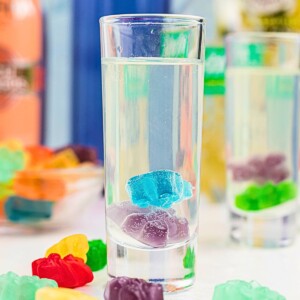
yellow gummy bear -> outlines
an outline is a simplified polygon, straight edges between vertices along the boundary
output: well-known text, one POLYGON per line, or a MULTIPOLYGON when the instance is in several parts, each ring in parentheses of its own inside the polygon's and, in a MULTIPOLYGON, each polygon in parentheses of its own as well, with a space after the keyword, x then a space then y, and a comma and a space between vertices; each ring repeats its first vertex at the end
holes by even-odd
POLYGON ((96 298, 82 293, 78 291, 70 289, 64 288, 58 288, 44 287, 46 288, 42 288, 37 291, 35 296, 35 300, 74 300, 96 300, 96 298))
POLYGON ((82 234, 74 234, 63 239, 56 244, 49 248, 46 252, 45 256, 48 257, 51 253, 55 253, 59 254, 63 258, 68 255, 71 254, 75 257, 83 259, 85 263, 87 259, 86 253, 87 254, 89 247, 88 240, 86 236, 82 234))

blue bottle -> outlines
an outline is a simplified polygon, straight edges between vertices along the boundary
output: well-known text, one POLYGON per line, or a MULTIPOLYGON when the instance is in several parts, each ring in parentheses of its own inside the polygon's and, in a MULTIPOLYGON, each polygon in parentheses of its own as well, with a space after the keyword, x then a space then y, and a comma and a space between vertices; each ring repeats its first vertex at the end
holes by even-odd
POLYGON ((73 30, 74 34, 73 43, 73 122, 73 143, 78 143, 88 145, 96 146, 98 150, 100 159, 103 160, 103 121, 102 116, 100 56, 99 18, 105 15, 111 14, 130 13, 167 13, 169 10, 169 0, 130 0, 126 1, 114 0, 102 0, 104 1, 94 0, 85 1, 79 0, 73 0, 74 7, 73 20, 73 30))

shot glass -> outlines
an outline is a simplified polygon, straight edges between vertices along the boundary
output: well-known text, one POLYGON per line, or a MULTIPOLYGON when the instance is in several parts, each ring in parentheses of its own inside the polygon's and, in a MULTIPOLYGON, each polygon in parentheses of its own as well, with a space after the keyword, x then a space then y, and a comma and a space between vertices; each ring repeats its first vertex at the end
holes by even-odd
POLYGON ((298 160, 298 122, 300 91, 300 35, 289 33, 238 33, 229 35, 226 40, 227 63, 226 82, 227 155, 228 160, 227 171, 227 198, 229 203, 231 218, 231 237, 235 240, 251 246, 264 247, 280 247, 290 245, 295 238, 296 228, 298 160))
POLYGON ((204 23, 202 18, 194 16, 170 15, 117 15, 100 18, 102 66, 102 86, 104 105, 106 192, 106 215, 108 258, 108 273, 110 277, 123 276, 136 277, 163 284, 165 290, 170 292, 191 286, 194 282, 198 215, 203 89, 204 23))

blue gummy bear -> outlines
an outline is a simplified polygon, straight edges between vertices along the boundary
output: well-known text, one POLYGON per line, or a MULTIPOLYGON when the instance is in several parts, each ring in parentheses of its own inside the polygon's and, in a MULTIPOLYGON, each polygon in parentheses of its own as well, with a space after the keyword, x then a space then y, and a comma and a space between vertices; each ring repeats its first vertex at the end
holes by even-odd
POLYGON ((37 200, 32 201, 27 199, 16 196, 12 196, 6 201, 4 209, 7 219, 13 222, 29 223, 31 222, 44 220, 50 218, 52 214, 53 202, 47 201, 35 201, 37 200))
POLYGON ((170 208, 172 204, 185 199, 192 197, 192 185, 188 182, 183 180, 182 176, 180 174, 170 170, 160 170, 135 176, 129 179, 126 185, 126 189, 133 203, 134 204, 142 208, 145 208, 149 206, 152 206, 164 208, 170 208))

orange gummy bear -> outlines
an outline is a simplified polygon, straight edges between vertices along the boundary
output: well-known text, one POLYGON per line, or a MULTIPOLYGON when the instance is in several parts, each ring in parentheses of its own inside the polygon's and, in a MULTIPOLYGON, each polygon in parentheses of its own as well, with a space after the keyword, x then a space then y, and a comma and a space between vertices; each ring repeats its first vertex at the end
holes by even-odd
POLYGON ((52 156, 53 156, 53 150, 47 147, 38 145, 33 145, 35 146, 28 146, 25 148, 27 153, 29 154, 29 166, 32 167, 40 166, 42 164, 52 156))
POLYGON ((41 200, 56 201, 60 199, 65 196, 67 188, 65 182, 61 179, 54 175, 31 171, 23 171, 18 173, 15 179, 14 184, 14 189, 17 195, 26 198, 33 200, 41 200))

